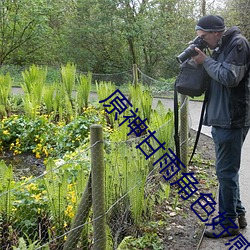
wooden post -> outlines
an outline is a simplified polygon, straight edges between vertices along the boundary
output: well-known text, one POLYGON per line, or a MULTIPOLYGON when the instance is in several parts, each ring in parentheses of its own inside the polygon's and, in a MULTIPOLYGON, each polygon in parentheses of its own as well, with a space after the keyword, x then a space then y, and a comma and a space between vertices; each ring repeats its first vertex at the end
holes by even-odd
POLYGON ((187 96, 181 94, 180 97, 180 107, 181 105, 180 114, 180 146, 181 144, 180 151, 180 155, 182 163, 186 166, 186 170, 184 167, 183 172, 187 172, 188 168, 188 132, 189 128, 188 121, 188 100, 189 100, 187 96))
POLYGON ((63 250, 66 250, 77 249, 77 244, 80 238, 83 228, 82 224, 83 225, 86 221, 91 207, 91 175, 90 175, 86 186, 80 202, 78 208, 77 212, 72 224, 70 232, 67 237, 67 239, 64 245, 63 250))
POLYGON ((103 133, 102 126, 98 124, 90 126, 91 148, 91 153, 92 187, 92 193, 93 215, 93 231, 94 237, 93 250, 106 250, 106 222, 105 209, 104 176, 104 160, 103 137, 103 133))
POLYGON ((138 84, 138 76, 137 65, 135 64, 133 64, 133 82, 135 86, 138 84))

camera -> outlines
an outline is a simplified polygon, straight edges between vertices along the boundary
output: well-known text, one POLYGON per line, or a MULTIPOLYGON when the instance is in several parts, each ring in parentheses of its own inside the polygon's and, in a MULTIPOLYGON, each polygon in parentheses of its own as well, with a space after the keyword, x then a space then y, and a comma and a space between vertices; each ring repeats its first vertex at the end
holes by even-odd
POLYGON ((177 56, 177 59, 179 63, 182 63, 187 60, 187 59, 196 55, 198 55, 199 54, 195 51, 195 47, 199 48, 201 50, 205 49, 207 46, 207 44, 201 37, 197 36, 183 52, 177 56))

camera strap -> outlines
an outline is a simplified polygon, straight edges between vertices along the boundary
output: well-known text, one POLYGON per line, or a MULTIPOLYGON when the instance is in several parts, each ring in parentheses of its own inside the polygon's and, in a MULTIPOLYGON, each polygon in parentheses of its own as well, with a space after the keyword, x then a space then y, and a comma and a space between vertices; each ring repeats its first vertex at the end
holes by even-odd
POLYGON ((204 115, 207 102, 208 91, 205 91, 205 94, 202 106, 200 117, 198 128, 196 135, 196 137, 192 153, 190 157, 189 164, 191 164, 193 156, 194 156, 198 143, 202 127, 203 119, 204 115))
MULTIPOLYGON (((174 138, 176 151, 176 155, 181 161, 180 156, 180 147, 179 128, 179 120, 178 93, 176 87, 176 83, 174 86, 174 125, 175 129, 174 138)), ((194 156, 198 143, 202 127, 202 124, 206 106, 208 93, 207 93, 208 91, 206 89, 205 94, 204 100, 203 102, 201 111, 199 123, 195 141, 193 148, 192 153, 189 160, 189 165, 191 164, 193 156, 194 156)))
MULTIPOLYGON (((180 147, 179 130, 179 115, 178 108, 179 110, 178 103, 178 94, 176 86, 176 82, 174 85, 174 122, 175 132, 174 137, 176 153, 176 155, 180 160, 180 147)), ((179 165, 179 161, 177 161, 178 167, 179 165)))

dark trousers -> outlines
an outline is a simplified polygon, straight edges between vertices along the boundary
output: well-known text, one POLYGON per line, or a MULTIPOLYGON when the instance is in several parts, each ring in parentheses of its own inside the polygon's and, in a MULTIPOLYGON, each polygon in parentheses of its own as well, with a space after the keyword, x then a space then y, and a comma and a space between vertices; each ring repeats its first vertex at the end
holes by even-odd
POLYGON ((216 162, 216 172, 219 183, 219 213, 227 212, 224 215, 226 218, 223 224, 227 224, 231 222, 227 218, 234 220, 240 215, 246 213, 245 209, 242 204, 240 198, 239 177, 239 173, 241 158, 241 154, 242 146, 248 132, 249 127, 229 129, 218 127, 212 127, 212 136, 215 144, 216 162))

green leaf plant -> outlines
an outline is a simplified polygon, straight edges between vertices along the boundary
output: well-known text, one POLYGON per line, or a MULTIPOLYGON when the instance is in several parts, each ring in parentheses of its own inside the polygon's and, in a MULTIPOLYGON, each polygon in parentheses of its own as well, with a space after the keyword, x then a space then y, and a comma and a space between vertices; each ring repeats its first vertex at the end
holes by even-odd
POLYGON ((24 110, 26 115, 32 118, 33 118, 38 114, 36 113, 40 113, 40 108, 42 101, 43 96, 43 92, 46 80, 47 72, 47 68, 43 68, 33 65, 29 68, 29 69, 22 72, 23 80, 25 80, 21 84, 21 86, 24 92, 23 102, 24 104, 24 110))
MULTIPOLYGON (((100 82, 101 83, 96 82, 96 88, 99 101, 102 101, 108 98, 115 90, 115 86, 113 83, 109 82, 102 82, 104 81, 100 82)), ((111 127, 112 128, 114 127, 115 119, 115 113, 113 112, 110 114, 105 113, 106 118, 107 122, 111 127)), ((108 100, 107 102, 101 103, 100 106, 101 110, 103 110, 106 108, 102 106, 110 102, 108 100)))
POLYGON ((12 212, 14 197, 12 192, 11 191, 14 185, 13 173, 11 165, 7 166, 4 162, 5 161, 0 161, 0 245, 3 246, 12 242, 13 239, 15 234, 12 225, 12 212))
POLYGON ((150 90, 141 84, 134 85, 130 84, 129 87, 129 96, 133 105, 134 109, 138 108, 138 115, 139 115, 141 119, 143 119, 147 118, 147 122, 149 125, 151 118, 152 102, 153 98, 151 93, 150 90))
POLYGON ((78 111, 78 113, 81 113, 82 109, 88 107, 89 96, 91 88, 92 76, 92 75, 89 71, 87 75, 85 75, 81 74, 78 79, 78 83, 76 97, 76 104, 78 111))
POLYGON ((8 114, 9 108, 10 110, 9 103, 9 99, 8 99, 10 95, 11 91, 12 84, 12 80, 9 73, 5 74, 7 75, 0 75, 0 116, 7 116, 8 114))
POLYGON ((67 63, 66 66, 61 66, 61 73, 62 85, 65 90, 68 97, 71 103, 73 103, 72 100, 72 93, 75 85, 76 79, 76 65, 69 63, 67 63))

